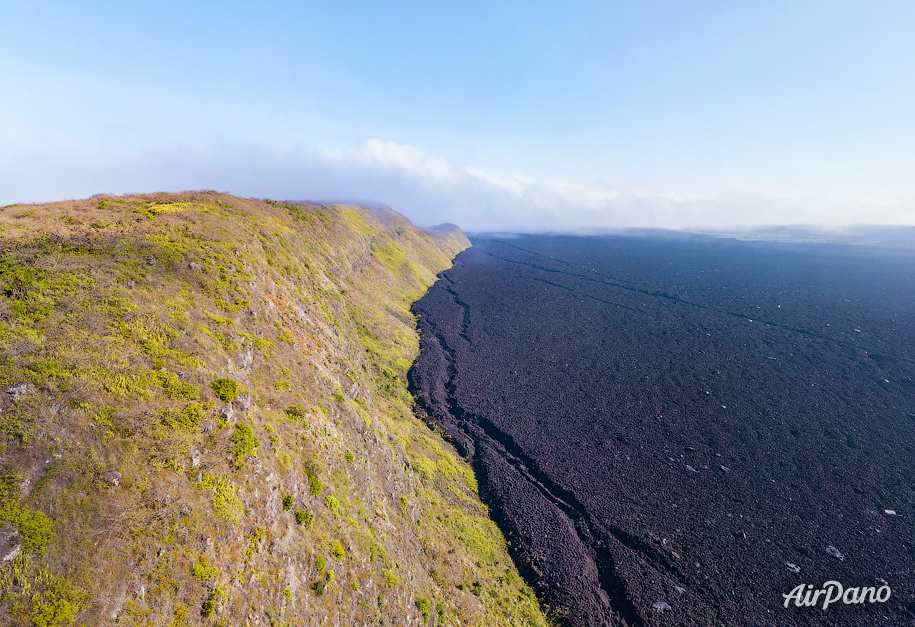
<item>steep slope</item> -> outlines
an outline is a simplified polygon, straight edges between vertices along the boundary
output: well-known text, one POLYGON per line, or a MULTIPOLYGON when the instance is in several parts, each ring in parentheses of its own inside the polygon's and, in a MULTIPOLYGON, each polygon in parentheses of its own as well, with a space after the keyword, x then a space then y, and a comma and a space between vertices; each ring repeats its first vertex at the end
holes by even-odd
POLYGON ((0 621, 18 625, 116 624, 121 625, 543 625, 544 617, 507 556, 504 541, 480 504, 473 472, 442 439, 414 416, 404 376, 419 348, 410 307, 468 242, 459 228, 448 225, 423 233, 391 210, 251 200, 204 192, 117 197, 0 209, 0 568, 0 621))

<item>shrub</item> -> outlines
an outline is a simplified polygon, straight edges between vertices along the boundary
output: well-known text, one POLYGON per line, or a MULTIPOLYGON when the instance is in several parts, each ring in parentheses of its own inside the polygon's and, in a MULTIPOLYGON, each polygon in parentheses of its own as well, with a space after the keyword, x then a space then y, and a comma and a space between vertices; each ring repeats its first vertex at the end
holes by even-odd
POLYGON ((32 600, 33 608, 30 616, 32 623, 38 627, 61 627, 65 625, 70 625, 75 621, 79 606, 66 599, 49 592, 34 596, 32 600))
POLYGON ((192 402, 183 408, 180 413, 176 415, 171 411, 164 412, 162 419, 163 424, 171 428, 192 431, 196 429, 202 422, 205 412, 204 408, 200 404, 192 402))
POLYGON ((200 425, 204 416, 205 411, 203 407, 196 403, 191 403, 181 410, 180 421, 182 425, 188 428, 194 428, 200 425))
POLYGON ((239 423, 235 425, 235 431, 230 438, 230 442, 229 453, 233 456, 232 466, 237 469, 243 466, 247 457, 253 455, 255 450, 259 443, 250 426, 244 423, 239 423))
POLYGON ((23 538, 23 549, 34 553, 42 554, 54 536, 53 523, 43 512, 21 508, 18 519, 13 521, 23 538))
POLYGON ((201 609, 201 615, 204 617, 208 617, 213 615, 216 609, 216 605, 214 595, 211 594, 203 603, 201 609))
POLYGON ((332 495, 328 495, 325 499, 325 505, 333 512, 335 516, 338 516, 338 511, 340 504, 337 498, 332 495))
POLYGON ((200 397, 200 392, 198 388, 192 384, 181 381, 176 374, 167 372, 157 372, 157 378, 159 383, 163 390, 170 399, 177 400, 198 400, 200 397))
POLYGON ((193 574, 201 581, 215 580, 219 575, 219 569, 214 566, 208 566, 199 562, 195 562, 193 566, 193 574))
POLYGON ((337 561, 342 562, 345 556, 345 551, 342 545, 339 541, 334 541, 332 545, 332 553, 337 560, 337 561))
POLYGON ((303 525, 307 528, 310 528, 313 520, 313 514, 304 509, 301 509, 296 512, 295 517, 297 523, 303 525))
POLYGON ((23 552, 43 553, 54 536, 53 523, 43 512, 30 510, 20 505, 20 486, 22 479, 22 475, 17 473, 11 473, 0 477, 0 523, 7 523, 15 526, 23 540, 23 552))
POLYGON ((315 596, 323 596, 325 589, 325 582, 319 579, 311 585, 311 589, 315 596))
POLYGON ((401 584, 401 579, 391 570, 384 570, 383 574, 384 576, 385 583, 387 587, 392 589, 401 584))
POLYGON ((304 471, 309 481, 309 488, 311 496, 318 496, 322 489, 322 485, 317 476, 319 470, 317 462, 313 460, 309 460, 305 465, 304 471))
POLYGON ((282 501, 283 511, 287 511, 291 509, 294 501, 293 495, 290 494, 283 496, 282 501))
POLYGON ((351 463, 353 462, 355 458, 354 454, 350 451, 345 452, 345 458, 347 462, 351 463))
POLYGON ((319 573, 323 573, 326 567, 326 561, 323 556, 317 555, 315 564, 317 569, 319 573))
POLYGON ((227 378, 218 378, 211 383, 211 387, 216 396, 224 402, 231 402, 239 395, 239 386, 234 380, 227 378))
POLYGON ((243 510, 243 505, 237 493, 235 486, 227 479, 206 474, 202 474, 201 479, 197 484, 202 488, 208 489, 213 491, 212 505, 216 514, 228 521, 235 521, 243 510))
POLYGON ((307 410, 303 405, 297 404, 288 407, 285 412, 290 419, 296 420, 300 420, 304 418, 307 412, 307 410))
POLYGON ((423 618, 423 622, 426 623, 428 622, 431 614, 431 603, 429 599, 425 597, 419 597, 415 603, 417 608, 420 612, 423 618))

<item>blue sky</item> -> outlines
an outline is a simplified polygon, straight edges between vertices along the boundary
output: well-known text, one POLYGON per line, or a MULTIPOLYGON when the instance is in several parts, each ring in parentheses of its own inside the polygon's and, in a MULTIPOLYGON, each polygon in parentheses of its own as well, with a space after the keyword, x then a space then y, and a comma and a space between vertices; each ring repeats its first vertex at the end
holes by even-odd
POLYGON ((7 2, 0 11, 0 204, 82 197, 93 194, 210 188, 246 196, 297 199, 375 200, 388 204, 422 225, 449 220, 470 229, 526 230, 624 226, 696 227, 783 223, 854 223, 915 224, 915 77, 915 4, 908 2, 797 1, 781 2, 672 1, 547 3, 311 2, 7 2))

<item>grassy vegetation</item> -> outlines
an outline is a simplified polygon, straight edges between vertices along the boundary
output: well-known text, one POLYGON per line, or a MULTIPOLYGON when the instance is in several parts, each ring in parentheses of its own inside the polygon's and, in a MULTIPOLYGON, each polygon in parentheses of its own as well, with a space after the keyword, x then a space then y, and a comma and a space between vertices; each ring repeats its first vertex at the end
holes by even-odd
POLYGON ((545 625, 533 595, 513 570, 502 539, 477 498, 473 473, 436 434, 415 418, 403 378, 419 347, 409 307, 466 242, 459 232, 443 237, 425 235, 396 214, 349 207, 249 200, 202 192, 115 197, 0 208, 0 389, 21 385, 21 395, 0 394, 0 527, 15 527, 23 544, 20 555, 0 571, 0 610, 9 624, 238 625, 257 615, 263 625, 404 624, 408 619, 450 625, 545 625))

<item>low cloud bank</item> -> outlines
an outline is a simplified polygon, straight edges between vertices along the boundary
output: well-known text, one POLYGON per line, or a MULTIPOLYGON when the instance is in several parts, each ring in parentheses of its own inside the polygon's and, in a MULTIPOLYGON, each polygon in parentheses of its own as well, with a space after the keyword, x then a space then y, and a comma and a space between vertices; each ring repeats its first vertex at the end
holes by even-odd
POLYGON ((224 145, 150 148, 146 150, 59 150, 51 154, 20 152, 0 157, 0 204, 82 197, 94 194, 214 189, 240 195, 295 200, 346 201, 375 201, 385 203, 422 226, 452 221, 468 231, 534 232, 573 232, 636 227, 682 229, 723 228, 748 225, 814 224, 831 225, 856 224, 915 225, 915 202, 894 198, 823 198, 753 194, 725 194, 693 196, 572 185, 553 181, 539 181, 521 175, 499 176, 473 167, 457 165, 417 147, 373 139, 356 148, 304 149, 295 146, 245 147, 224 145))

